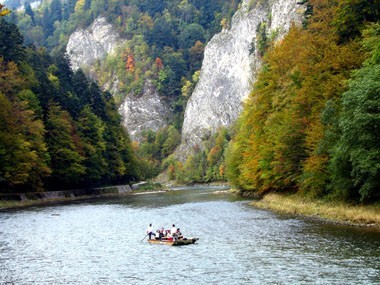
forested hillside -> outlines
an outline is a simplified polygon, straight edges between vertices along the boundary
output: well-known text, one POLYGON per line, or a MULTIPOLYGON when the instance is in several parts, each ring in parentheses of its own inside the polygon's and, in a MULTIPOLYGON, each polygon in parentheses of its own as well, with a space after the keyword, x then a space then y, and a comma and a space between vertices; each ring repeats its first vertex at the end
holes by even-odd
POLYGON ((144 81, 148 79, 152 80, 160 93, 172 99, 176 102, 174 107, 181 109, 183 105, 183 93, 188 96, 193 74, 200 69, 205 44, 215 33, 228 26, 229 20, 236 9, 239 1, 204 0, 162 0, 158 1, 146 0, 142 1, 132 0, 119 1, 101 0, 72 0, 64 2, 60 0, 43 1, 38 8, 32 9, 29 1, 21 1, 9 0, 10 9, 24 4, 24 9, 11 14, 8 18, 19 27, 25 38, 26 44, 46 47, 50 54, 55 55, 65 48, 69 37, 74 30, 87 27, 99 16, 105 17, 115 28, 122 38, 128 39, 124 47, 114 56, 109 57, 105 66, 101 70, 97 70, 97 78, 102 85, 116 70, 116 77, 122 82, 119 86, 122 92, 115 98, 118 102, 130 93, 140 96, 144 81))
POLYGON ((70 34, 78 28, 86 28, 99 16, 106 17, 108 21, 126 41, 115 54, 108 56, 105 61, 92 68, 96 70, 92 75, 101 86, 116 78, 118 92, 113 94, 115 102, 118 106, 126 96, 141 96, 145 82, 150 80, 163 98, 172 103, 173 116, 171 125, 155 133, 149 130, 144 133, 142 141, 133 145, 142 165, 142 178, 154 177, 163 169, 162 160, 172 153, 180 141, 180 134, 183 118, 183 112, 187 101, 198 79, 205 45, 214 34, 229 25, 230 18, 238 6, 238 1, 233 0, 229 1, 213 0, 209 1, 189 0, 181 0, 139 1, 131 0, 119 1, 99 0, 59 1, 61 0, 43 1, 32 9, 32 2, 8 0, 6 6, 14 10, 6 19, 17 25, 25 39, 25 44, 46 48, 46 53, 54 57, 59 56, 65 48, 70 34))
POLYGON ((227 157, 227 174, 230 181, 235 187, 258 194, 264 194, 270 192, 298 192, 315 197, 326 197, 354 201, 371 202, 380 200, 380 132, 380 1, 346 0, 309 0, 309 16, 302 27, 293 27, 283 41, 269 49, 264 58, 265 63, 238 123, 227 157))
POLYGON ((142 141, 135 146, 140 158, 145 164, 145 177, 153 177, 163 170, 162 160, 170 154, 180 142, 179 135, 182 126, 184 109, 198 79, 205 45, 215 33, 228 26, 231 17, 238 7, 238 1, 232 0, 228 1, 214 0, 207 1, 199 0, 162 0, 158 1, 146 0, 142 1, 130 0, 121 1, 99 0, 72 0, 65 2, 59 0, 43 1, 37 8, 33 9, 28 1, 7 1, 10 8, 17 7, 24 3, 25 9, 13 13, 6 18, 17 25, 24 36, 26 44, 46 47, 49 54, 54 56, 64 50, 68 41, 70 34, 78 28, 84 28, 88 26, 99 16, 106 17, 121 36, 127 40, 116 53, 108 56, 105 61, 91 68, 97 71, 91 73, 101 87, 117 80, 117 91, 114 95, 114 100, 118 106, 126 96, 142 96, 144 84, 148 81, 152 83, 163 98, 170 102, 173 114, 170 126, 155 133, 149 130, 144 133, 142 141), (166 133, 172 134, 166 145, 170 144, 170 150, 161 151, 162 146, 165 142, 159 137, 166 133), (158 147, 150 147, 153 140, 158 147))
POLYGON ((82 71, 73 72, 65 55, 50 57, 45 48, 24 47, 23 38, 15 25, 9 23, 2 17, 0 22, 0 192, 7 192, 51 189, 55 190, 65 188, 88 187, 102 184, 125 183, 137 179, 139 168, 128 135, 120 125, 121 120, 112 96, 107 92, 101 91, 97 84, 87 79, 82 71))

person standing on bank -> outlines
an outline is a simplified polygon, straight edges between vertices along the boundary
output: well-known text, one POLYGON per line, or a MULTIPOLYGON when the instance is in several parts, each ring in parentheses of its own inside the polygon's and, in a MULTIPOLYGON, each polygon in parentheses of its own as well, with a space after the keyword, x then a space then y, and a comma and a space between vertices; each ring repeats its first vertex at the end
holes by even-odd
POLYGON ((149 224, 148 228, 147 229, 147 235, 149 236, 149 240, 153 238, 151 238, 153 234, 154 237, 154 234, 152 224, 149 224))

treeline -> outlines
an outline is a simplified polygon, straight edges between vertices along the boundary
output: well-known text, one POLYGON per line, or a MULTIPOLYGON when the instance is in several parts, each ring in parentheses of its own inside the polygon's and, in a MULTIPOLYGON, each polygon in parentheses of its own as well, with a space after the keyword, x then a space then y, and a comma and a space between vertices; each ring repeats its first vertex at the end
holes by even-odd
MULTIPOLYGON (((147 130, 143 131, 142 138, 141 142, 135 147, 136 153, 140 159, 141 165, 144 165, 142 172, 143 176, 147 178, 153 178, 159 175, 164 169, 163 161, 171 154, 173 153, 175 149, 179 144, 181 140, 181 136, 179 132, 176 128, 172 126, 168 126, 163 128, 156 132, 151 130, 147 130)), ((134 144, 138 144, 135 141, 134 144)))
POLYGON ((217 133, 211 137, 204 140, 202 147, 193 149, 191 154, 187 156, 185 160, 179 160, 171 155, 163 161, 163 166, 167 173, 169 179, 184 183, 206 183, 216 181, 227 181, 225 157, 229 141, 231 140, 231 134, 227 129, 222 128, 217 131, 217 133))
POLYGON ((167 179, 187 184, 196 183, 206 183, 214 181, 227 181, 226 175, 225 152, 231 137, 227 129, 223 128, 218 131, 214 136, 204 141, 203 147, 195 150, 183 160, 179 160, 172 154, 181 140, 181 135, 175 127, 170 126, 162 129, 157 132, 149 130, 143 132, 143 136, 139 146, 135 148, 137 156, 140 158, 140 165, 144 165, 142 172, 143 176, 148 178, 155 177, 163 172, 167 174, 167 179))
POLYGON ((309 16, 302 27, 292 27, 287 36, 279 43, 269 49, 264 58, 265 63, 238 123, 234 137, 227 154, 227 175, 230 181, 235 187, 258 194, 264 194, 270 192, 298 192, 315 197, 325 197, 352 201, 371 202, 380 200, 380 22, 380 1, 350 0, 307 0, 309 16))
POLYGON ((0 20, 0 192, 55 190, 65 188, 85 187, 118 183, 126 183, 139 177, 139 166, 128 135, 121 125, 121 120, 112 96, 107 92, 101 91, 97 84, 89 80, 82 71, 72 72, 69 62, 64 53, 56 57, 50 57, 44 48, 24 47, 23 38, 15 25, 7 22, 3 16, 0 20))

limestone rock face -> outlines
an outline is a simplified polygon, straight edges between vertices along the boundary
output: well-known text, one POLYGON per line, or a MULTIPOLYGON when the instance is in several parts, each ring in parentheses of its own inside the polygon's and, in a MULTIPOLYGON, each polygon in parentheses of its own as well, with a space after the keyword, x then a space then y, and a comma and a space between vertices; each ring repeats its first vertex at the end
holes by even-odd
POLYGON ((89 67, 99 60, 103 59, 107 54, 112 52, 122 41, 117 33, 113 28, 112 25, 107 22, 105 18, 100 17, 95 20, 91 26, 86 29, 77 29, 70 37, 66 49, 66 51, 70 58, 73 70, 77 70, 78 68, 89 67))
POLYGON ((169 107, 169 104, 162 100, 155 88, 150 82, 146 82, 144 88, 143 95, 139 97, 128 96, 120 107, 119 112, 123 118, 123 123, 128 130, 132 140, 138 141, 140 140, 142 131, 149 130, 157 131, 161 128, 167 125, 167 122, 171 116, 171 111, 169 107))
POLYGON ((251 91, 258 71, 261 65, 261 57, 258 50, 259 28, 264 22, 266 26, 267 35, 276 34, 278 39, 287 32, 293 22, 300 23, 302 18, 304 9, 301 5, 297 4, 297 0, 269 0, 263 5, 251 7, 251 0, 243 0, 240 8, 233 17, 230 29, 224 30, 213 37, 206 47, 199 80, 196 87, 187 104, 183 126, 181 144, 177 151, 178 156, 183 157, 190 153, 195 146, 201 147, 202 140, 213 134, 222 126, 227 127, 234 123, 242 110, 243 102, 251 91))

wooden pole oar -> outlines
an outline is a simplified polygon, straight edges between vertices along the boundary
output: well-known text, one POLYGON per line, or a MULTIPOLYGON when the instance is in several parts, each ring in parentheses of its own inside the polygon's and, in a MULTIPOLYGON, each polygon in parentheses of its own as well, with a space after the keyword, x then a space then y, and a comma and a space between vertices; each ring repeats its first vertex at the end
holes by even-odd
POLYGON ((150 234, 147 234, 141 241, 145 240, 145 238, 150 234))

